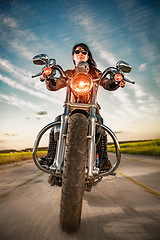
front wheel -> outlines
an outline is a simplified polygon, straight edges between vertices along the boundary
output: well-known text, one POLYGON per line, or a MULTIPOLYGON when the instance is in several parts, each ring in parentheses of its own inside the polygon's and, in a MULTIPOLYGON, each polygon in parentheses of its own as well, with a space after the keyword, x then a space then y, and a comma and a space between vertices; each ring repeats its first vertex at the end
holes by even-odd
POLYGON ((61 202, 60 221, 63 230, 67 232, 73 232, 77 230, 80 224, 81 217, 82 201, 83 195, 85 188, 85 162, 87 158, 87 136, 88 124, 87 117, 80 113, 76 113, 71 116, 69 120, 67 137, 66 144, 66 152, 64 161, 63 174, 61 202))

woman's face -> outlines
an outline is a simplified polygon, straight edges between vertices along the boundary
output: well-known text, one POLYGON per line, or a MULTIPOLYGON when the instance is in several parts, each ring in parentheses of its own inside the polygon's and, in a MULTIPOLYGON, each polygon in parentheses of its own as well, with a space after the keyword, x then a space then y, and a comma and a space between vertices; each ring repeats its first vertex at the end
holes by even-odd
POLYGON ((78 63, 82 61, 87 61, 89 59, 88 52, 85 51, 87 50, 85 50, 80 46, 78 46, 75 50, 73 56, 73 60, 75 61, 76 67, 78 63))

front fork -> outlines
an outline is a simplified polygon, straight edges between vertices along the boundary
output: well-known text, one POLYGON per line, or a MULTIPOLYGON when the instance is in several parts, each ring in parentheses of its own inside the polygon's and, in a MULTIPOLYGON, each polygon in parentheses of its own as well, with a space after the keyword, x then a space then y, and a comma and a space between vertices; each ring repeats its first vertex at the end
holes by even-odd
POLYGON ((88 128, 88 176, 89 178, 93 176, 94 174, 94 169, 96 158, 96 143, 95 139, 96 133, 96 120, 97 122, 96 113, 96 102, 97 88, 97 84, 95 83, 93 88, 92 103, 91 107, 90 108, 90 112, 88 128))
MULTIPOLYGON (((68 126, 68 120, 69 116, 68 111, 68 107, 66 104, 64 113, 61 117, 61 126, 59 139, 58 144, 57 151, 54 163, 50 167, 51 171, 59 175, 60 174, 61 175, 62 166, 63 164, 65 152, 66 138, 68 126)), ((91 107, 90 110, 89 122, 88 127, 88 137, 87 135, 88 141, 88 177, 94 176, 93 175, 93 166, 95 165, 96 157, 96 146, 95 142, 96 128, 96 119, 97 121, 96 114, 96 109, 93 107, 91 107)))
MULTIPOLYGON (((91 105, 90 110, 89 122, 88 126, 88 177, 94 176, 93 175, 93 167, 96 160, 96 146, 95 142, 96 128, 96 114, 95 101, 96 97, 97 87, 94 87, 93 89, 92 102, 93 105, 91 105)), ((66 104, 64 107, 64 113, 61 118, 61 125, 60 134, 59 138, 57 151, 55 161, 53 165, 51 166, 50 167, 51 171, 59 175, 60 174, 61 175, 64 160, 66 141, 67 131, 68 127, 69 109, 69 105, 66 104)), ((66 103, 68 103, 71 95, 71 94, 69 87, 67 92, 66 99, 66 103)))

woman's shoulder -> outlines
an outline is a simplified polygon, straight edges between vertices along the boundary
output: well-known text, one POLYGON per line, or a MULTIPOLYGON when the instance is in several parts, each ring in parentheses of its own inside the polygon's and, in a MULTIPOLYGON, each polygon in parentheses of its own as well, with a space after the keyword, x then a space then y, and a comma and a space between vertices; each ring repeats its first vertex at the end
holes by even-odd
POLYGON ((100 70, 94 67, 94 68, 91 69, 90 74, 91 74, 93 78, 99 78, 99 77, 102 73, 100 70))
POLYGON ((97 68, 95 68, 96 72, 100 75, 103 73, 97 68))

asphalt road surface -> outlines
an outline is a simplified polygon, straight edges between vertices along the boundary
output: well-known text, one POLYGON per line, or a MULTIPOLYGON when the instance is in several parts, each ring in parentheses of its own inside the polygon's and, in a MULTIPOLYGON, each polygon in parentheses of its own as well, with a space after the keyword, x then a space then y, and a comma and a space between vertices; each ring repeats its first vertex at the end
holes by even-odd
POLYGON ((117 177, 112 176, 106 177, 97 185, 93 188, 91 192, 85 192, 84 195, 82 215, 81 225, 79 231, 73 234, 68 234, 61 231, 59 224, 59 216, 61 192, 61 188, 57 187, 51 187, 47 181, 47 174, 40 172, 35 172, 35 166, 32 161, 27 161, 20 164, 14 164, 9 166, 1 167, 0 172, 0 240, 79 240, 160 240, 160 157, 148 157, 132 155, 123 155, 121 164, 117 172, 117 177))

